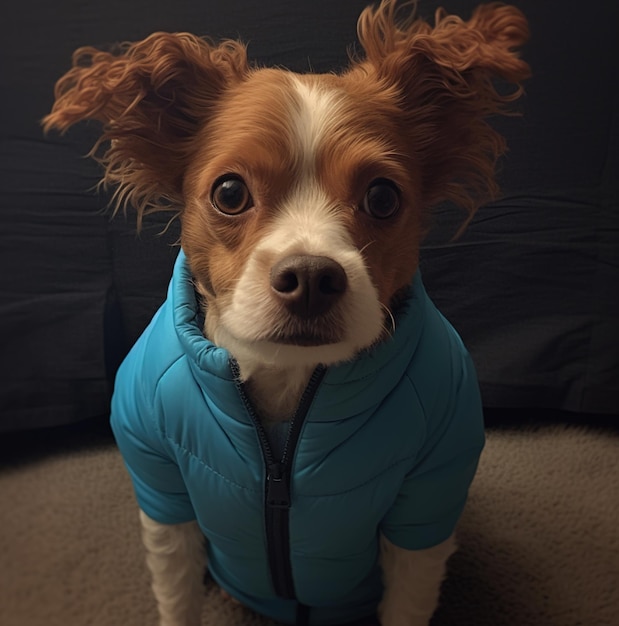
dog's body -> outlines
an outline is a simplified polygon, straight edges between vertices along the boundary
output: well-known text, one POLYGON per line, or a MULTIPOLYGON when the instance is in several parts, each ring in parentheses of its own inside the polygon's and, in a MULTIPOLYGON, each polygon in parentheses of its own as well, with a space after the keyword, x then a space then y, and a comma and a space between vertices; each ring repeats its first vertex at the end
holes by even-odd
POLYGON ((417 272, 419 247, 428 226, 429 208, 443 200, 455 201, 472 214, 481 199, 495 192, 494 163, 505 146, 484 120, 520 92, 501 97, 490 80, 496 75, 517 84, 529 71, 513 50, 526 39, 526 21, 516 9, 495 4, 480 7, 469 22, 438 12, 436 27, 410 20, 397 24, 395 2, 388 0, 361 15, 358 34, 367 56, 341 75, 296 75, 282 70, 249 68, 242 45, 228 41, 216 47, 190 35, 158 33, 116 55, 88 49, 78 52, 73 69, 58 84, 56 106, 44 124, 62 129, 85 117, 104 121, 106 182, 118 183, 118 202, 134 204, 139 213, 173 208, 181 212, 182 246, 167 302, 120 369, 111 420, 134 480, 162 626, 194 626, 199 623, 204 533, 213 575, 227 591, 255 609, 288 623, 336 624, 377 613, 382 626, 426 626, 435 608, 446 561, 454 546, 452 534, 483 444, 481 409, 472 366, 455 333, 430 303, 417 272), (319 540, 334 550, 323 555, 319 540))
MULTIPOLYGON (((382 611, 385 624, 422 623, 431 616, 454 526, 461 511, 484 442, 479 396, 472 364, 455 332, 429 300, 418 273, 408 296, 394 312, 396 327, 391 337, 347 362, 316 368, 288 420, 264 419, 257 409, 251 379, 241 383, 241 367, 224 350, 202 336, 192 274, 183 251, 177 260, 167 300, 119 369, 112 407, 112 425, 121 451, 134 480, 161 607, 176 606, 169 594, 187 595, 187 569, 178 567, 179 549, 170 561, 170 545, 196 546, 190 521, 196 518, 208 541, 209 568, 216 582, 244 604, 283 623, 295 623, 296 601, 310 608, 311 623, 344 624, 375 612, 382 594, 381 572, 391 582, 382 611), (381 543, 382 569, 376 559, 381 543)), ((281 375, 284 389, 287 378, 275 367, 271 375, 281 375)))

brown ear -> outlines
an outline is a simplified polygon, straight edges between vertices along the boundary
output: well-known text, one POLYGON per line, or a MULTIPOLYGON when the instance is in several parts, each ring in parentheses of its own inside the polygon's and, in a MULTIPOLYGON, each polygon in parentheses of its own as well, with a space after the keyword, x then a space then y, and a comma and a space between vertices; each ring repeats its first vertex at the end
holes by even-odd
POLYGON ((73 67, 56 83, 55 94, 56 99, 51 113, 43 119, 44 129, 65 131, 76 122, 87 119, 99 120, 104 124, 102 137, 93 149, 92 154, 105 142, 106 147, 103 155, 98 157, 105 167, 104 183, 118 184, 115 196, 117 207, 132 203, 138 211, 139 220, 145 212, 180 207, 182 177, 192 150, 191 140, 227 86, 242 79, 248 69, 245 47, 240 43, 229 41, 215 47, 198 37, 185 33, 172 34, 159 32, 138 43, 122 45, 119 55, 91 48, 81 48, 73 55, 73 67))
POLYGON ((487 117, 500 113, 506 114, 508 103, 518 98, 523 91, 519 83, 530 75, 529 65, 519 58, 516 51, 529 38, 527 20, 517 8, 496 2, 479 6, 468 22, 441 10, 436 11, 434 27, 421 19, 398 21, 398 3, 394 0, 383 0, 376 9, 368 8, 361 15, 358 26, 359 37, 367 59, 356 68, 370 74, 387 88, 394 90, 404 114, 404 129, 413 151, 417 153, 422 170, 424 199, 428 207, 449 199, 468 211, 470 218, 480 204, 494 196, 498 192, 494 177, 495 162, 505 149, 505 141, 486 122, 487 117), (494 78, 499 78, 515 86, 507 93, 498 90, 494 78))

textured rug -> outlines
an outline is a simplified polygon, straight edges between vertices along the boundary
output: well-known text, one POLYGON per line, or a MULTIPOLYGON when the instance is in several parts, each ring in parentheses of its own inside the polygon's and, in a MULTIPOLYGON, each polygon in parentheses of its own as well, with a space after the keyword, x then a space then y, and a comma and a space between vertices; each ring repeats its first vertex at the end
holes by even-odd
MULTIPOLYGON (((619 434, 611 429, 549 425, 537 428, 491 428, 488 434, 488 442, 459 532, 460 550, 450 561, 450 575, 444 587, 441 606, 431 626, 619 626, 619 434)), ((137 513, 129 481, 106 428, 98 427, 93 431, 81 428, 67 435, 37 434, 6 439, 0 446, 0 564, 0 626, 156 626, 156 614, 141 550, 137 513)), ((223 599, 215 587, 207 587, 202 624, 210 626, 273 626, 268 622, 223 599)))

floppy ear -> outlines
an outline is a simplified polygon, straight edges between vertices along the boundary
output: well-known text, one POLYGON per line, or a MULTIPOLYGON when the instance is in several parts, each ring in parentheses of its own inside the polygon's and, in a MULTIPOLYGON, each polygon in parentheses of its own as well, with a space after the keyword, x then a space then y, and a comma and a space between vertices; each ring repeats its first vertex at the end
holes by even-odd
POLYGON ((181 204, 183 173, 192 153, 192 140, 197 130, 205 121, 224 90, 233 83, 242 80, 248 69, 245 47, 238 42, 228 41, 216 47, 197 37, 186 33, 174 34, 159 32, 138 43, 122 45, 118 55, 88 47, 77 50, 73 56, 73 67, 56 83, 55 94, 56 99, 51 113, 44 118, 43 125, 46 131, 54 128, 64 132, 76 122, 87 119, 99 120, 104 123, 102 135, 90 154, 95 154, 104 142, 106 146, 102 156, 97 156, 105 168, 104 183, 118 184, 115 196, 117 208, 131 203, 138 211, 138 224, 145 212, 176 208, 181 204))
POLYGON ((470 218, 480 204, 498 193, 494 173, 497 157, 505 151, 505 141, 485 121, 489 116, 508 113, 507 104, 521 96, 520 82, 530 75, 529 65, 519 58, 516 51, 529 37, 527 20, 517 8, 496 2, 479 6, 467 22, 440 9, 436 12, 434 27, 420 19, 398 20, 399 7, 395 0, 383 0, 376 9, 368 8, 361 15, 358 25, 359 38, 365 52, 365 60, 351 71, 363 71, 382 83, 385 89, 393 90, 403 112, 404 133, 422 168, 424 201, 428 207, 449 199, 467 210, 470 218), (505 83, 498 88, 495 77, 515 86, 505 94, 505 83))

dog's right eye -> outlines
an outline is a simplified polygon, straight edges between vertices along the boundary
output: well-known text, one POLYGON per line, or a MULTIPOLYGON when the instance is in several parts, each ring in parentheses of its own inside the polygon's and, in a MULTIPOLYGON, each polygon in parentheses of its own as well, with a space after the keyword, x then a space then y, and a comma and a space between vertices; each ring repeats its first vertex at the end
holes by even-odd
POLYGON ((398 211, 400 207, 400 193, 394 182, 387 179, 379 178, 372 182, 368 189, 361 205, 363 210, 369 215, 377 219, 387 219, 394 216, 398 211))
POLYGON ((211 201, 214 207, 221 212, 227 215, 238 215, 242 213, 253 206, 253 200, 245 183, 240 177, 233 175, 227 175, 218 179, 214 184, 211 195, 211 201))

